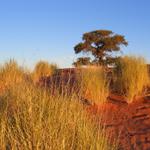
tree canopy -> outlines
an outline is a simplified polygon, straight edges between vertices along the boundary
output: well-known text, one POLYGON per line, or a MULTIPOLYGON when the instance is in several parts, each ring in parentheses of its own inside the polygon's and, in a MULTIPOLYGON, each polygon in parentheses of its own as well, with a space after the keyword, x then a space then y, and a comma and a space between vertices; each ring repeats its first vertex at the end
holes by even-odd
POLYGON ((74 47, 74 50, 76 54, 83 52, 84 53, 91 54, 91 56, 94 56, 92 60, 90 57, 84 57, 78 58, 76 62, 74 62, 75 65, 78 64, 86 65, 85 63, 89 64, 105 65, 109 64, 114 63, 117 58, 117 57, 112 56, 112 52, 117 52, 121 50, 121 45, 123 45, 127 46, 128 44, 123 35, 115 34, 112 31, 108 30, 95 30, 97 31, 87 32, 89 33, 84 33, 82 39, 83 41, 78 44, 74 47), (83 61, 83 64, 82 63, 83 61))

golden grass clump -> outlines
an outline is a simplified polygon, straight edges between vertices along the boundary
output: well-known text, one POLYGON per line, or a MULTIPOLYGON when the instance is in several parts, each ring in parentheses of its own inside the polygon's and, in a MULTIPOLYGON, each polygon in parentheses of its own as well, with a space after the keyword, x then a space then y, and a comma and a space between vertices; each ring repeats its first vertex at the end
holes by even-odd
POLYGON ((15 60, 9 60, 9 61, 5 63, 5 64, 0 67, 0 91, 1 91, 12 86, 16 84, 18 84, 24 81, 25 79, 25 70, 19 66, 15 60))
POLYGON ((117 66, 115 70, 115 76, 116 80, 115 82, 115 86, 117 89, 117 91, 119 91, 130 99, 131 102, 133 100, 135 96, 141 96, 144 94, 144 90, 145 90, 149 83, 149 77, 146 63, 145 59, 141 57, 130 56, 126 56, 122 58, 121 57, 117 64, 117 66))
MULTIPOLYGON (((16 62, 11 60, 10 62, 5 63, 3 67, 1 67, 0 74, 1 81, 7 85, 12 85, 3 92, 0 91, 0 149, 13 149, 24 150, 26 149, 31 150, 35 149, 36 150, 40 149, 51 150, 64 150, 68 149, 72 150, 76 149, 80 149, 87 150, 85 149, 96 150, 113 150, 117 149, 114 145, 110 145, 104 131, 106 130, 100 126, 92 115, 92 113, 90 117, 85 107, 80 102, 79 96, 75 93, 70 92, 70 95, 66 94, 67 95, 60 94, 59 91, 52 95, 51 89, 46 89, 34 84, 31 80, 26 80, 27 72, 21 69, 16 62)), ((95 73, 93 80, 99 81, 98 75, 96 75, 95 73)), ((85 79, 82 81, 87 82, 89 78, 91 81, 91 76, 87 76, 90 77, 85 79)), ((93 71, 99 74, 95 68, 93 71)), ((97 87, 98 89, 100 85, 95 84, 97 87)), ((91 82, 88 86, 93 86, 91 82)))
POLYGON ((69 149, 71 150, 76 149, 80 149, 87 150, 85 149, 96 150, 112 150, 116 147, 110 146, 99 125, 94 124, 91 119, 87 115, 85 111, 83 106, 79 102, 76 96, 65 97, 58 95, 52 96, 46 91, 36 87, 32 84, 20 84, 19 86, 15 86, 0 97, 0 149, 19 149, 17 150, 27 149, 32 150, 30 149, 60 150, 65 150, 69 149))
POLYGON ((101 103, 105 102, 109 92, 109 85, 104 68, 102 67, 90 66, 86 68, 82 68, 81 71, 79 81, 81 84, 81 89, 83 93, 83 96, 90 100, 94 103, 101 103))
POLYGON ((37 82, 41 77, 45 77, 53 75, 56 71, 57 69, 57 65, 55 64, 50 64, 46 61, 39 61, 36 65, 33 72, 33 76, 32 74, 34 82, 37 82))

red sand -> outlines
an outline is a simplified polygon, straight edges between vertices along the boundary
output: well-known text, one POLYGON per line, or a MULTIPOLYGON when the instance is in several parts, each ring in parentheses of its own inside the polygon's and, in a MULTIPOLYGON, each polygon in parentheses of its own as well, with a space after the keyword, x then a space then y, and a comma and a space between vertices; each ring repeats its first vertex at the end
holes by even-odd
POLYGON ((150 97, 145 97, 138 99, 137 99, 133 102, 129 104, 126 101, 126 99, 120 96, 113 95, 111 94, 108 98, 108 102, 102 105, 94 106, 90 106, 87 111, 97 116, 99 116, 101 125, 105 126, 106 128, 106 134, 110 136, 112 139, 117 138, 119 141, 119 150, 150 150, 150 97))

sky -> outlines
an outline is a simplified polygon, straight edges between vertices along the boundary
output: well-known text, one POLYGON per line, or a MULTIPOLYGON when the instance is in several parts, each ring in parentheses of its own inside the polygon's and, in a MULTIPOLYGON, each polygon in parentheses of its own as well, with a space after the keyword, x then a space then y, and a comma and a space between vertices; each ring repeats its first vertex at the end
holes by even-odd
POLYGON ((150 63, 150 9, 150 0, 0 0, 0 63, 3 63, 11 58, 17 60, 19 64, 28 66, 32 68, 38 60, 45 60, 51 63, 57 63, 59 67, 71 67, 72 63, 78 56, 74 52, 73 47, 77 44, 82 41, 82 34, 90 31, 102 29, 111 30, 115 33, 119 34, 124 35, 126 39, 129 43, 128 47, 122 49, 124 55, 128 54, 144 56, 150 63))

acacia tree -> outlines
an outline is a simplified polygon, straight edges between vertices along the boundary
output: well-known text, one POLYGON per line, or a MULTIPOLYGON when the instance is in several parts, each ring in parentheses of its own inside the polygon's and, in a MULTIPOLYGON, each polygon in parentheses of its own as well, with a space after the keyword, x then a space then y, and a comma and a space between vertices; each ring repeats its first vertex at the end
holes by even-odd
POLYGON ((90 64, 105 65, 114 63, 117 58, 118 60, 118 57, 116 57, 112 56, 112 52, 116 52, 120 51, 121 44, 122 45, 128 46, 128 42, 125 40, 124 36, 118 34, 114 34, 112 31, 108 30, 97 30, 95 31, 94 31, 83 34, 82 40, 84 40, 81 43, 77 44, 74 48, 75 53, 77 54, 82 52, 91 54, 91 56, 94 56, 94 59, 92 59, 88 57, 84 57, 78 58, 76 62, 73 63, 76 64, 81 64, 82 61, 81 60, 89 60, 87 61, 83 61, 84 62, 83 66, 87 62, 88 65, 90 61, 90 64))

